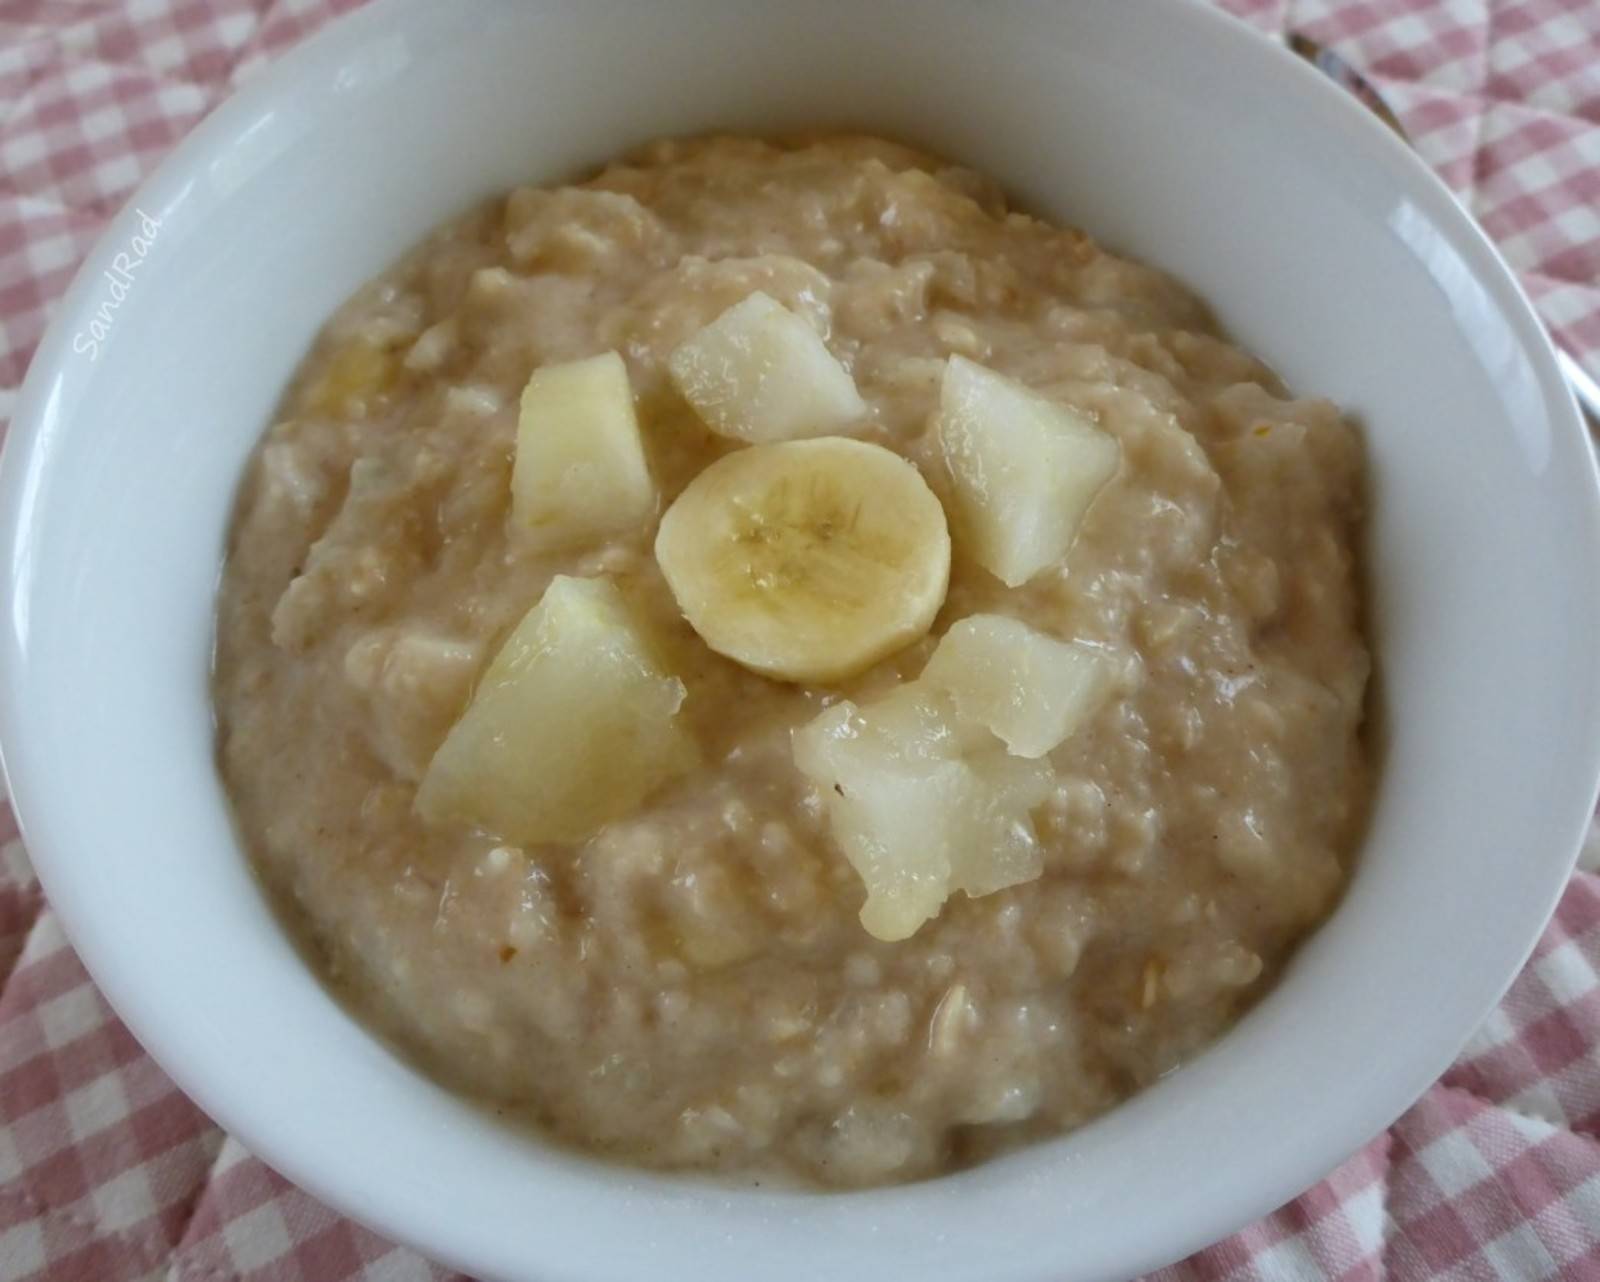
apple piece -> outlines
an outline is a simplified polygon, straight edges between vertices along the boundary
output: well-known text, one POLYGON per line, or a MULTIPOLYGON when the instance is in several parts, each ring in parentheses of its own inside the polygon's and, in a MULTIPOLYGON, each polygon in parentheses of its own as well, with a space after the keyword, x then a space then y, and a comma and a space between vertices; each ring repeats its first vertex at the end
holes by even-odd
POLYGON ((918 680, 948 692, 960 718, 981 724, 1004 741, 1013 754, 1027 758, 1042 757, 1068 738, 1097 711, 1115 684, 1116 668, 1111 658, 1083 644, 1060 641, 1016 619, 990 613, 963 618, 948 628, 918 680))
POLYGON ((1065 557, 1091 504, 1119 468, 1120 444, 1078 412, 965 358, 951 356, 942 377, 937 433, 953 487, 957 534, 974 560, 1009 586, 1018 586, 1065 557))
POLYGON ((430 762, 416 798, 417 811, 430 823, 466 822, 515 843, 584 841, 606 823, 636 809, 651 793, 697 764, 697 750, 677 715, 686 695, 683 683, 667 672, 615 586, 607 580, 558 576, 504 642, 479 683, 471 701, 430 762))
POLYGON ((626 367, 616 352, 536 369, 522 393, 512 480, 513 521, 528 533, 533 544, 542 548, 569 547, 639 526, 656 511, 656 492, 647 465, 626 367))
POLYGON ((724 436, 752 444, 834 434, 869 412, 847 370, 836 360, 809 322, 758 290, 734 305, 679 346, 668 360, 670 379, 709 429, 724 436))

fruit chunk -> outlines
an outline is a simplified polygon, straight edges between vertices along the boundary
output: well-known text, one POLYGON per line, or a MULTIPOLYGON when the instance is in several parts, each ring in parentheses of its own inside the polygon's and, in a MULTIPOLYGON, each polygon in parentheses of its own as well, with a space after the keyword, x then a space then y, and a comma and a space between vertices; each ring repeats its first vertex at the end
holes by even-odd
POLYGON ((952 355, 943 374, 937 432, 954 487, 957 532, 975 560, 1009 586, 1018 586, 1065 556, 1092 501, 1118 469, 1120 445, 1077 412, 965 358, 952 355))
POLYGON ((305 405, 310 412, 328 415, 365 415, 392 384, 397 372, 397 362, 393 351, 383 344, 359 337, 336 349, 318 378, 305 394, 305 405))
POLYGON ((907 938, 936 914, 955 889, 976 897, 1038 877, 1042 869, 1041 851, 1028 813, 1048 796, 1052 776, 1047 764, 1012 757, 990 737, 986 745, 963 732, 947 694, 915 681, 862 708, 846 701, 833 706, 793 734, 794 761, 823 796, 833 837, 868 889, 860 920, 870 935, 889 941, 907 938))
POLYGON ((710 648, 757 672, 793 681, 832 682, 857 673, 926 633, 943 600, 948 586, 950 540, 942 507, 914 466, 885 448, 842 437, 755 446, 726 456, 704 470, 681 494, 661 520, 655 547, 657 561, 684 615, 710 648))
POLYGON ((981 724, 1004 741, 1012 753, 1025 758, 1040 758, 1066 739, 1095 712, 1110 690, 1116 672, 1110 659, 1087 646, 1060 641, 1013 618, 997 615, 970 615, 949 627, 918 680, 948 692, 961 719, 981 724))
POLYGON ((522 394, 512 483, 514 519, 540 548, 568 546, 631 528, 646 520, 655 510, 656 496, 645 458, 626 368, 618 353, 609 352, 586 359, 536 369, 522 394))
POLYGON ((848 373, 805 320, 759 290, 726 311, 677 348, 669 358, 669 372, 676 387, 711 431, 753 444, 829 434, 866 415, 867 408, 848 373))
POLYGON ((416 798, 417 811, 429 822, 466 821, 516 843, 582 841, 608 821, 634 810, 651 792, 697 763, 696 749, 676 716, 686 694, 682 682, 666 672, 613 584, 605 580, 558 576, 508 637, 484 674, 470 703, 431 761, 416 798))
POLYGON ((846 701, 832 706, 792 735, 794 761, 823 798, 832 835, 868 890, 860 921, 870 934, 887 941, 906 938, 938 912, 951 892, 980 896, 1038 877, 1043 869, 1038 840, 1028 813, 1050 793, 1054 775, 1043 757, 1093 715, 1116 676, 1111 660, 1082 645, 1061 642, 1012 618, 976 614, 953 624, 916 680, 863 707, 846 701))

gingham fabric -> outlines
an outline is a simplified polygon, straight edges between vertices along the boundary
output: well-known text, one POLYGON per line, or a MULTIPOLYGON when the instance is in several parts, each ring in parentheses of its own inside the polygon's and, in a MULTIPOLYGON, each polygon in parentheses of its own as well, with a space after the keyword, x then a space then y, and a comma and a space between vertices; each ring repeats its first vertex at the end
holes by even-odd
MULTIPOLYGON (((42 900, 9 814, 0 813, 0 1282, 407 1282, 451 1276, 344 1220, 279 1178, 220 1131, 173 1087, 103 1003, 42 900)), ((1579 872, 1525 972, 1452 1070, 1387 1133, 1291 1205, 1156 1277, 1161 1282, 1358 1282, 1516 1282, 1600 1277, 1600 876, 1579 872)), ((1429 160, 1498 241, 1548 321, 1600 376, 1600 0, 1225 0, 1234 12, 1269 31, 1300 30, 1332 47, 1373 79, 1429 160)), ((53 304, 105 220, 163 155, 213 105, 285 47, 355 0, 0 0, 0 424, 53 304)), ((1592 838, 1587 867, 1600 867, 1600 838, 1592 838)))

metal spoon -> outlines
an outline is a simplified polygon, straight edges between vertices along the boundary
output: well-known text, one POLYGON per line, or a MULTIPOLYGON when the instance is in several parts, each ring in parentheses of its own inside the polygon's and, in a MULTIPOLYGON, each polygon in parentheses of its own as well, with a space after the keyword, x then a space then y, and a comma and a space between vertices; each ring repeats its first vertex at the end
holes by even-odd
MULTIPOLYGON (((1374 87, 1367 80, 1336 53, 1303 34, 1289 33, 1288 47, 1348 91, 1368 108, 1404 141, 1410 141, 1398 118, 1374 87)), ((1559 368, 1587 416, 1591 430, 1600 434, 1600 385, 1553 334, 1559 368)))

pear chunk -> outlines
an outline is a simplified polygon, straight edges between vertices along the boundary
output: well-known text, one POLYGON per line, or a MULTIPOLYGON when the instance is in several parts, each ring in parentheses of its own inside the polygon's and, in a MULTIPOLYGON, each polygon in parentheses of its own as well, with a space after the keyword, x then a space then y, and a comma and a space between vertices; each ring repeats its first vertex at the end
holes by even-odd
POLYGON ((1016 587, 1065 557, 1093 500, 1119 469, 1120 444, 1077 412, 965 358, 951 356, 942 378, 937 434, 953 486, 958 546, 1008 586, 1016 587))
POLYGON ((836 360, 809 322, 758 290, 726 311, 678 347, 668 360, 669 375, 682 395, 712 432, 751 444, 833 434, 866 416, 868 410, 847 370, 836 360))
POLYGON ((936 914, 955 889, 979 896, 1040 876, 1043 858, 1029 812, 1048 796, 1053 778, 1047 765, 1010 756, 990 735, 965 729, 947 694, 915 681, 864 708, 847 701, 835 704, 792 735, 795 763, 823 796, 833 837, 868 890, 860 921, 870 934, 887 941, 905 939, 936 914))
POLYGON ((949 627, 918 680, 948 692, 960 719, 981 724, 1006 743, 1011 753, 1024 758, 1040 758, 1071 736, 1100 707, 1115 681, 1116 669, 1111 658, 1085 645, 1060 641, 1014 618, 991 614, 968 616, 949 627))
POLYGON ((615 586, 607 580, 556 576, 541 599, 509 635, 483 675, 468 706, 430 762, 415 799, 418 812, 428 823, 466 822, 513 843, 582 842, 608 822, 635 810, 652 792, 697 764, 697 749, 677 715, 685 697, 684 683, 667 672, 615 586))
POLYGON ((646 521, 656 509, 656 493, 647 465, 626 368, 618 353, 609 352, 586 359, 536 369, 522 393, 512 483, 514 522, 526 531, 533 545, 543 548, 570 547, 630 529, 646 521))
POLYGON ((832 837, 868 890, 860 921, 871 935, 889 941, 907 938, 938 912, 957 889, 975 898, 1039 877, 1043 859, 1031 813, 1053 790, 1054 772, 1044 756, 1091 719, 1116 684, 1116 662, 1085 644, 1061 642, 1017 620, 997 615, 973 615, 951 626, 917 679, 862 707, 848 700, 835 704, 792 734, 793 761, 822 797, 832 837))

